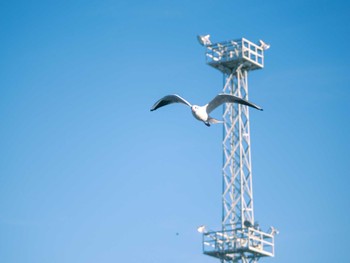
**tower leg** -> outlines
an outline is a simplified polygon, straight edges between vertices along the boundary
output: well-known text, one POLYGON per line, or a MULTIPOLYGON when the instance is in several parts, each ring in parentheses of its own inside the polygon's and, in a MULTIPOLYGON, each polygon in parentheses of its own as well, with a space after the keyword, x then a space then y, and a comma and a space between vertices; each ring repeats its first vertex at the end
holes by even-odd
MULTIPOLYGON (((246 227, 244 223, 254 225, 253 200, 250 143, 249 114, 249 110, 247 106, 234 103, 225 104, 223 116, 224 123, 223 154, 223 185, 222 204, 223 208, 222 213, 222 229, 223 231, 246 227)), ((242 71, 240 66, 229 74, 224 74, 225 85, 223 91, 225 93, 240 97, 247 100, 248 98, 248 76, 247 71, 242 71)))

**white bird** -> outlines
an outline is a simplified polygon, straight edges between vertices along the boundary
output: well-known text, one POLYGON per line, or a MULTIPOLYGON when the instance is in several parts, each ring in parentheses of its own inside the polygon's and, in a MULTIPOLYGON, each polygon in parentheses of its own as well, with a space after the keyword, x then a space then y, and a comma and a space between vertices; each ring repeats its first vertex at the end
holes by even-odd
POLYGON ((205 125, 210 126, 210 124, 221 123, 223 122, 209 116, 209 113, 219 106, 225 103, 237 103, 249 106, 255 108, 259 110, 263 110, 262 108, 248 101, 238 97, 232 95, 226 94, 219 94, 211 101, 207 104, 203 106, 193 105, 183 98, 178 95, 174 94, 175 95, 168 95, 164 97, 159 100, 152 106, 150 110, 153 111, 161 107, 174 103, 181 103, 186 105, 190 107, 193 115, 197 120, 204 122, 205 125))
POLYGON ((261 40, 259 40, 260 44, 260 47, 264 50, 266 50, 270 48, 270 44, 268 44, 261 40))

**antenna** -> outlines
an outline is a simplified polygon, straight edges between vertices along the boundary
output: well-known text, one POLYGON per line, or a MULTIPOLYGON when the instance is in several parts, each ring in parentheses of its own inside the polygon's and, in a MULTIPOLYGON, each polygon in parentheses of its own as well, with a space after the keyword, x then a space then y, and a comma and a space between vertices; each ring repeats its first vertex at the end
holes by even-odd
MULTIPOLYGON (((261 231, 259 226, 255 221, 254 216, 250 134, 249 110, 247 106, 234 103, 229 103, 224 105, 223 122, 223 162, 222 173, 223 177, 222 202, 222 229, 218 231, 208 231, 203 227, 198 229, 203 235, 203 253, 210 256, 220 259, 222 263, 235 262, 256 262, 262 257, 274 257, 274 235, 279 232, 271 226, 269 233, 261 231)), ((262 69, 264 65, 264 51, 271 46, 262 41, 257 44, 251 42, 244 38, 216 43, 208 41, 203 45, 206 49, 206 64, 218 70, 223 74, 224 80, 223 92, 248 100, 248 72, 253 70, 262 69)), ((207 34, 204 39, 210 39, 207 34)), ((198 40, 203 38, 199 35, 198 40)))

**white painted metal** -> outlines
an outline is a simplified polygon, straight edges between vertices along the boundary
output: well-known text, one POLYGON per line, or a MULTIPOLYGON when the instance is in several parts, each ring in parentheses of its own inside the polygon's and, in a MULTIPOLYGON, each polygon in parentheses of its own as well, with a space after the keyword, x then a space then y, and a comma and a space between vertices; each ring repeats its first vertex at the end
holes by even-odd
MULTIPOLYGON (((249 110, 247 106, 235 104, 226 104, 223 115, 224 125, 223 152, 223 192, 222 201, 223 205, 222 226, 223 231, 230 230, 243 227, 246 220, 254 226, 253 201, 252 176, 250 144, 249 115, 249 110)), ((248 74, 246 70, 242 71, 240 66, 235 71, 230 74, 225 74, 226 81, 223 92, 237 96, 248 100, 248 89, 247 76, 248 74)))
MULTIPOLYGON (((224 106, 223 119, 224 123, 223 144, 223 166, 222 170, 223 178, 222 201, 222 231, 203 233, 203 253, 218 258, 223 262, 257 262, 260 257, 267 256, 274 256, 274 235, 263 232, 255 225, 254 216, 250 135, 249 108, 243 105, 230 103, 224 106)), ((264 68, 264 51, 262 47, 243 38, 237 40, 227 41, 206 46, 207 64, 221 71, 224 77, 224 85, 223 92, 248 100, 248 71, 264 68)))

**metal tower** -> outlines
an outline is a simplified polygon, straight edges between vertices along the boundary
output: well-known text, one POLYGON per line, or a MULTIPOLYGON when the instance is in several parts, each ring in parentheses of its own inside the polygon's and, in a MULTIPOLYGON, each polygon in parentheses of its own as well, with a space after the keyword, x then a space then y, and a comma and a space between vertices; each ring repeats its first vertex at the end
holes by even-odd
MULTIPOLYGON (((218 231, 208 231, 202 228, 203 238, 203 253, 217 258, 224 262, 256 262, 262 257, 274 257, 274 236, 277 231, 271 227, 269 233, 261 231, 254 219, 251 156, 249 114, 249 107, 239 104, 225 104, 223 115, 224 126, 223 145, 223 166, 222 170, 223 178, 222 201, 222 229, 218 231)), ((262 69, 264 65, 264 50, 269 47, 264 43, 257 45, 243 38, 235 40, 212 44, 208 36, 198 37, 199 42, 206 47, 206 54, 207 64, 221 71, 224 77, 224 85, 223 92, 243 98, 248 100, 248 71, 262 69)))

